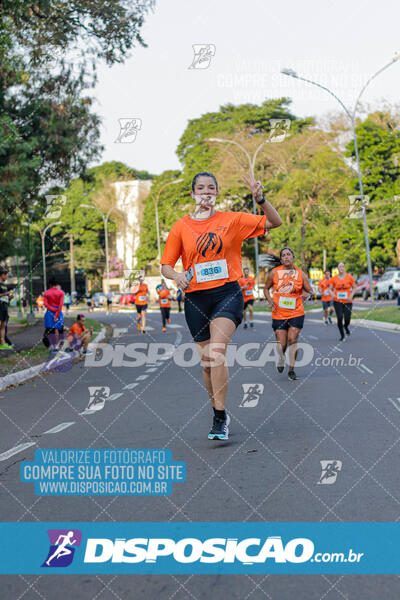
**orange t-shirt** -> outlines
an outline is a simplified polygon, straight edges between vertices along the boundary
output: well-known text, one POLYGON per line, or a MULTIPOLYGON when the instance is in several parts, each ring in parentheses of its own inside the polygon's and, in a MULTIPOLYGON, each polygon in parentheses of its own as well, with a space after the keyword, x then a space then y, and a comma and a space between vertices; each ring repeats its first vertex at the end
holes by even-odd
POLYGON ((332 281, 324 278, 319 281, 318 286, 319 289, 321 293, 321 300, 324 301, 330 301, 333 299, 329 291, 329 287, 332 281), (325 292, 326 291, 329 293, 325 294, 325 292))
POLYGON ((135 299, 135 305, 146 305, 147 303, 147 298, 148 288, 147 284, 142 284, 138 287, 138 291, 136 292, 135 299))
POLYGON ((303 288, 303 276, 302 272, 299 268, 287 269, 283 265, 278 267, 274 268, 273 285, 273 300, 277 310, 271 312, 272 318, 280 320, 293 318, 305 314, 302 298, 303 288))
POLYGON ((85 326, 80 324, 77 322, 70 327, 69 334, 72 335, 76 334, 78 335, 82 335, 83 332, 87 330, 86 329, 85 326))
POLYGON ((160 307, 166 308, 170 308, 171 307, 170 298, 171 300, 171 295, 169 290, 167 289, 161 289, 159 290, 158 291, 159 299, 159 303, 160 307))
POLYGON ((253 277, 249 276, 248 278, 241 278, 238 282, 242 289, 243 297, 245 302, 249 300, 254 299, 253 289, 255 284, 255 281, 253 277))
POLYGON ((185 271, 189 271, 190 284, 185 293, 219 287, 228 282, 236 281, 242 276, 241 253, 242 242, 246 239, 263 235, 266 229, 266 216, 255 215, 242 212, 217 212, 211 217, 202 221, 186 216, 175 222, 169 234, 160 264, 168 264, 173 267, 181 256, 185 271))
POLYGON ((355 280, 350 274, 346 273, 343 279, 342 279, 337 275, 330 280, 330 283, 335 290, 335 295, 334 300, 338 302, 346 303, 353 302, 350 299, 350 288, 355 285, 355 280))

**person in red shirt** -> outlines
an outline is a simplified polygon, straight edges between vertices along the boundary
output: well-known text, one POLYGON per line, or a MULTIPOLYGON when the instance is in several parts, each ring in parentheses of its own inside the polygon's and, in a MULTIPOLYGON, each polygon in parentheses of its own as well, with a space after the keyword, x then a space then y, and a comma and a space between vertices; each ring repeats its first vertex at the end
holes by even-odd
POLYGON ((244 178, 263 214, 257 215, 244 212, 216 212, 215 205, 218 194, 218 182, 213 174, 206 172, 196 173, 192 181, 191 195, 196 204, 194 212, 176 221, 169 234, 161 261, 163 277, 174 280, 178 288, 185 291, 185 318, 201 357, 202 373, 214 412, 213 425, 207 439, 216 440, 228 440, 230 418, 225 410, 228 381, 228 371, 225 360, 226 350, 233 334, 243 317, 243 296, 237 280, 242 276, 241 255, 242 242, 247 239, 262 235, 268 230, 281 225, 282 221, 275 209, 263 196, 261 182, 255 180, 251 173, 249 179, 244 178), (175 271, 174 267, 181 256, 185 273, 175 271))
POLYGON ((318 286, 321 293, 321 298, 323 307, 323 311, 325 324, 332 324, 332 315, 334 310, 333 305, 333 298, 331 294, 330 289, 331 274, 329 270, 324 271, 324 278, 319 281, 318 286))
POLYGON ((243 278, 240 278, 238 282, 241 288, 243 293, 244 307, 244 329, 248 328, 247 327, 247 310, 249 310, 250 316, 250 327, 254 327, 254 323, 253 319, 254 315, 253 307, 254 301, 254 295, 253 291, 255 283, 254 278, 249 275, 249 271, 248 267, 243 269, 244 274, 243 278))
POLYGON ((166 323, 170 323, 171 294, 169 290, 166 286, 165 281, 161 281, 161 286, 157 290, 159 297, 159 302, 162 320, 162 331, 165 332, 166 330, 166 323))
POLYGON ((294 265, 295 256, 293 250, 287 247, 281 250, 277 267, 273 268, 268 274, 264 289, 265 298, 272 309, 272 326, 276 336, 278 355, 277 370, 281 373, 284 369, 286 349, 289 345, 289 364, 288 377, 291 381, 298 379, 294 369, 296 359, 298 338, 304 323, 304 312, 303 300, 310 297, 313 291, 306 274, 294 265), (273 298, 269 293, 273 287, 273 298))
POLYGON ((49 342, 50 354, 52 354, 62 349, 64 341, 64 318, 62 310, 64 301, 64 294, 58 281, 56 278, 51 278, 49 281, 50 288, 43 293, 43 304, 47 310, 44 316, 45 337, 48 337, 49 342))
POLYGON ((85 315, 78 313, 76 322, 71 326, 69 331, 68 338, 69 349, 73 350, 75 349, 79 350, 84 354, 92 354, 92 352, 88 349, 88 345, 92 339, 93 329, 86 329, 85 324, 85 315))
POLYGON ((143 334, 145 334, 146 326, 146 311, 148 307, 148 301, 149 297, 147 284, 145 284, 142 275, 139 278, 139 283, 134 290, 135 296, 135 303, 137 314, 138 330, 141 330, 143 334))
POLYGON ((334 307, 337 319, 337 323, 340 334, 340 341, 345 341, 345 331, 348 337, 350 335, 349 327, 351 320, 352 304, 355 288, 355 280, 350 274, 346 273, 345 265, 342 261, 338 265, 338 274, 330 280, 330 291, 334 298, 334 307))

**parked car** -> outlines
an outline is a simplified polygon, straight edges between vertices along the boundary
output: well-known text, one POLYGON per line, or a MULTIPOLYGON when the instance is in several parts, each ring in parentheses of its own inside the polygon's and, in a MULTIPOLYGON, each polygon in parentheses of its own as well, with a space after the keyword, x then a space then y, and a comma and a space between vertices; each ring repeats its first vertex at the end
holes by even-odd
POLYGON ((93 303, 96 308, 100 306, 104 306, 106 303, 106 295, 102 292, 97 292, 92 295, 92 299, 93 303))
POLYGON ((135 295, 130 293, 125 293, 120 296, 119 301, 120 304, 123 305, 127 306, 131 304, 134 304, 135 300, 135 295))
POLYGON ((390 300, 392 300, 399 294, 400 290, 400 269, 396 268, 391 268, 386 270, 379 281, 376 286, 376 298, 386 297, 390 300))
MULTIPOLYGON (((362 296, 363 300, 367 300, 370 295, 370 289, 369 278, 368 274, 363 274, 358 277, 356 282, 356 286, 354 296, 362 296)), ((373 286, 375 290, 376 290, 376 285, 382 276, 374 274, 372 278, 373 280, 373 286)), ((376 291, 374 295, 376 296, 376 291)))

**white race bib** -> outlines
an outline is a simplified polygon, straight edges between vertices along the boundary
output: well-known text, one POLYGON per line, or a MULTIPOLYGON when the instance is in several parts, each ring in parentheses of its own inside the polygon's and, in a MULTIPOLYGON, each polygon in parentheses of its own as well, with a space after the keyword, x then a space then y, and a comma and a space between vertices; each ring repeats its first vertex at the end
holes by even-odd
POLYGON ((146 296, 138 296, 138 300, 142 302, 145 301, 146 301, 146 296))
POLYGON ((338 290, 337 294, 337 298, 340 299, 347 299, 348 295, 348 293, 347 291, 343 291, 339 292, 338 290))
POLYGON ((161 299, 161 304, 168 304, 169 300, 167 299, 161 299))
POLYGON ((280 295, 278 304, 281 308, 293 310, 296 308, 296 298, 294 297, 289 297, 281 296, 280 295))
POLYGON ((229 278, 229 276, 226 259, 222 259, 218 260, 201 263, 194 264, 196 275, 197 283, 201 283, 216 280, 229 278))
POLYGON ((245 290, 245 295, 248 296, 252 295, 253 293, 253 291, 251 290, 245 290))

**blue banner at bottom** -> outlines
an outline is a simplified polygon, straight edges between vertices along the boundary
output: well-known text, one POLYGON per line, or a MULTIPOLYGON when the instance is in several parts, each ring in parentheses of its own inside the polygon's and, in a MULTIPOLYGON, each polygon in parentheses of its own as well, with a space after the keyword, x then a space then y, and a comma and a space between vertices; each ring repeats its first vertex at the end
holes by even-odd
POLYGON ((303 522, 294 523, 236 522, 177 523, 135 522, 108 522, 38 523, 1 523, 0 574, 212 574, 216 573, 237 574, 331 574, 400 574, 399 546, 400 523, 325 523, 303 522))

